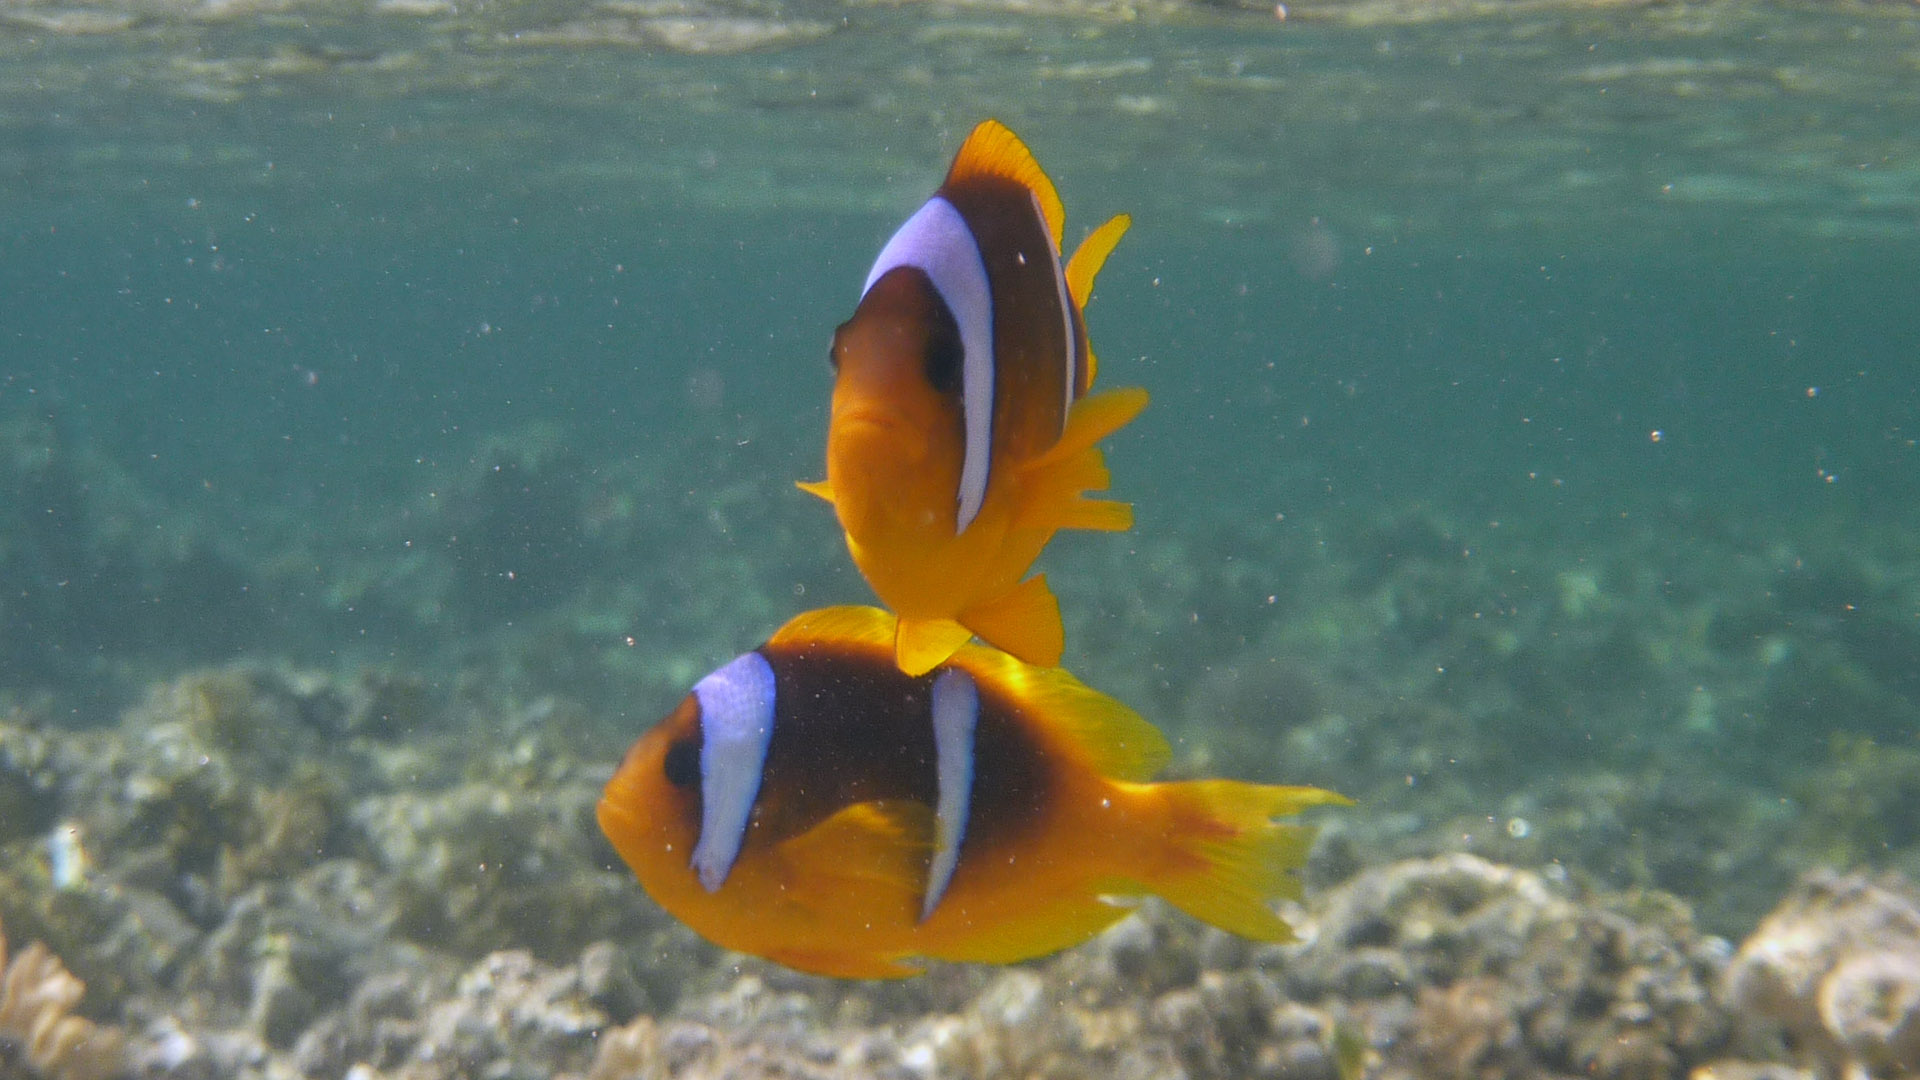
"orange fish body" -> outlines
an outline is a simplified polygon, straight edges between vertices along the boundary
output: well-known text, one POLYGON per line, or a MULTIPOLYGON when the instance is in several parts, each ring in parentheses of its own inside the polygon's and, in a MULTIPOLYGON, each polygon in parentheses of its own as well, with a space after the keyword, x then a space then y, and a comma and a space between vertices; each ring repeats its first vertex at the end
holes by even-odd
POLYGON ((1059 670, 1033 667, 991 648, 966 644, 933 674, 909 677, 893 663, 894 618, 872 608, 831 608, 797 616, 762 647, 717 670, 629 751, 597 807, 601 827, 655 901, 710 941, 814 973, 867 978, 914 975, 924 959, 1008 963, 1081 943, 1128 912, 1108 899, 1156 893, 1199 919, 1253 939, 1289 940, 1292 930, 1268 907, 1271 899, 1295 896, 1312 830, 1275 822, 1279 816, 1345 799, 1324 790, 1223 781, 1147 782, 1169 757, 1166 741, 1138 715, 1059 670))
POLYGON ((1133 419, 1148 401, 1139 388, 1089 395, 1096 368, 1082 314, 1098 271, 1130 223, 1122 214, 1093 231, 1063 268, 1060 244, 1065 214, 1052 183, 1014 133, 989 119, 961 147, 942 187, 883 247, 854 316, 835 333, 835 370, 825 482, 800 485, 833 503, 854 561, 881 600, 897 614, 896 661, 908 675, 929 672, 974 634, 1028 662, 1054 667, 1063 649, 1059 607, 1042 576, 1021 580, 1055 531, 1062 528, 1124 530, 1132 525, 1129 505, 1083 497, 1108 485, 1108 473, 1096 442, 1133 419))

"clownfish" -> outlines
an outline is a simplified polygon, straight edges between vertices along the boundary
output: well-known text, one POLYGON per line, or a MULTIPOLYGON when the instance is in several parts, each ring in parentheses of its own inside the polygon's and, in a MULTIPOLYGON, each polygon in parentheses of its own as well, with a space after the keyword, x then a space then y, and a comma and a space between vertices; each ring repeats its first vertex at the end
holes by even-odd
POLYGON ((1301 895, 1296 876, 1311 843, 1312 829, 1275 820, 1303 809, 1349 801, 1327 790, 1216 780, 1150 782, 1169 757, 1168 742, 1138 714, 1059 669, 1034 667, 987 646, 965 644, 933 673, 909 677, 893 663, 894 617, 875 608, 841 606, 798 615, 762 646, 716 669, 629 750, 597 805, 598 824, 654 901, 713 943, 812 973, 861 978, 912 976, 929 959, 1006 964, 1075 945, 1127 914, 1126 899, 1155 893, 1191 915, 1233 933, 1264 941, 1290 941, 1293 931, 1268 903, 1301 895))
POLYGON ((1064 641, 1057 601, 1041 575, 1021 580, 1054 532, 1063 528, 1118 531, 1132 527, 1131 506, 1082 495, 1107 488, 1109 475, 1097 442, 1133 419, 1148 401, 1137 387, 1089 396, 1097 368, 1082 316, 1096 276, 1131 221, 1119 214, 1092 232, 1062 267, 1063 205, 1050 179, 1018 137, 995 120, 981 122, 958 151, 942 187, 888 240, 870 271, 854 315, 836 330, 830 354, 835 372, 824 481, 798 485, 833 504, 854 561, 876 594, 899 617, 895 659, 907 675, 928 672, 974 635, 1033 664, 1057 666, 1064 641))

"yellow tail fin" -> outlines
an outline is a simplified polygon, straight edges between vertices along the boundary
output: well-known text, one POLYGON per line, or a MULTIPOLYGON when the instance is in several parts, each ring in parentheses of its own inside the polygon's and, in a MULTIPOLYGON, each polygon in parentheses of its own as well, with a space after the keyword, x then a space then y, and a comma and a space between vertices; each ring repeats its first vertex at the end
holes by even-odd
POLYGON ((1006 592, 961 613, 960 620, 981 639, 1029 664, 1050 668, 1059 666, 1064 644, 1064 635, 1058 602, 1042 574, 1021 582, 1006 592))
POLYGON ((1227 931, 1259 941, 1283 942, 1295 939, 1293 929, 1270 909, 1272 900, 1299 898, 1302 887, 1294 872, 1305 864, 1315 831, 1308 826, 1282 824, 1274 820, 1314 806, 1351 804, 1344 796, 1317 788, 1261 785, 1227 780, 1202 780, 1155 785, 1169 802, 1172 852, 1157 879, 1141 883, 1189 915, 1227 931))

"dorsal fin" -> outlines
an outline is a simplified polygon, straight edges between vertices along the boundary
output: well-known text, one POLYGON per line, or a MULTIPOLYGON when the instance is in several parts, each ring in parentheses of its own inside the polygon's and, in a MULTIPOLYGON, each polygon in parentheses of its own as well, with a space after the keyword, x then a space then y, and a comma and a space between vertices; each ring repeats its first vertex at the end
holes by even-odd
POLYGON ((1024 143, 1007 127, 993 118, 981 122, 959 149, 945 181, 946 185, 955 185, 969 179, 992 177, 1011 180, 1029 189, 1037 198, 1056 252, 1061 248, 1064 229, 1064 207, 1052 182, 1024 143))
POLYGON ((800 645, 828 641, 882 646, 890 655, 892 651, 895 632, 895 619, 893 615, 878 608, 848 605, 811 610, 795 616, 774 633, 767 643, 769 647, 800 645))
POLYGON ((1172 753, 1164 736, 1141 716, 1117 700, 1087 687, 1063 668, 1041 668, 1027 665, 1007 654, 985 646, 970 644, 958 651, 951 662, 968 670, 980 685, 982 697, 1001 696, 1017 701, 1025 714, 1045 732, 1056 735, 1083 757, 1098 773, 1117 779, 1138 782, 1150 779, 1168 763, 1172 753))

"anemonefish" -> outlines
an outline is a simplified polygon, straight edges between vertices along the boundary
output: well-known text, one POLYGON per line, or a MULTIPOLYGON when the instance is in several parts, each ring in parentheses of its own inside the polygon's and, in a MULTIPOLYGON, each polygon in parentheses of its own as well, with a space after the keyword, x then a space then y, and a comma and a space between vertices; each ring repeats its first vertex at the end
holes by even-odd
POLYGON ((857 310, 835 333, 831 354, 835 372, 824 481, 799 485, 833 503, 854 561, 883 603, 899 616, 896 661, 908 675, 929 672, 974 634, 1032 664, 1057 665, 1063 637, 1057 601, 1042 576, 1021 580, 1057 529, 1125 530, 1131 526, 1131 506, 1082 495, 1107 488, 1109 475, 1097 442, 1133 419, 1148 401, 1138 388, 1088 395, 1097 369, 1082 316, 1097 273, 1131 222, 1118 215, 1090 233, 1063 268, 1060 249, 1065 211, 1052 183, 1019 137, 995 120, 981 122, 959 150, 942 186, 887 242, 870 271, 857 310))
POLYGON ((655 901, 712 942, 810 972, 863 979, 912 975, 929 959, 1005 964, 1069 947, 1128 914, 1127 899, 1155 893, 1196 918, 1252 939, 1283 942, 1293 934, 1269 902, 1301 894, 1294 872, 1305 860, 1313 831, 1275 820, 1304 808, 1348 801, 1326 790, 1215 780, 1149 782, 1170 757, 1166 740, 1136 713, 1057 668, 1033 667, 990 647, 966 644, 931 674, 909 677, 893 663, 894 618, 878 609, 842 606, 798 615, 769 641, 703 677, 677 708, 633 745, 597 804, 600 827, 655 901))

